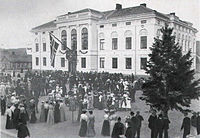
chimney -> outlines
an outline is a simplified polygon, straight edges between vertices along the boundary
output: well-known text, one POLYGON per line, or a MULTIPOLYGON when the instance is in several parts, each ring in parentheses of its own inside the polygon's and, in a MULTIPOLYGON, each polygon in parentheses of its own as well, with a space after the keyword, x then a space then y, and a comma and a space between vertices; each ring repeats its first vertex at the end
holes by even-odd
POLYGON ((175 12, 171 13, 169 14, 175 16, 175 12))
POLYGON ((142 4, 139 5, 142 6, 146 7, 146 3, 142 3, 142 4))
POLYGON ((116 10, 118 10, 122 9, 122 5, 120 4, 116 4, 116 10))

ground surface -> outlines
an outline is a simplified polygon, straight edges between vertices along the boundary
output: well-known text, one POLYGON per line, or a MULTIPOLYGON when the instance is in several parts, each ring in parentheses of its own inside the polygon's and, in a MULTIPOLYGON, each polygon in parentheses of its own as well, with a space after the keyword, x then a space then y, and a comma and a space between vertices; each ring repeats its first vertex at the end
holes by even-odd
MULTIPOLYGON (((31 137, 32 138, 78 138, 79 124, 80 123, 72 123, 71 112, 68 112, 68 121, 67 121, 50 126, 44 123, 28 124, 28 127, 30 131, 31 137)), ((140 96, 142 92, 141 91, 137 91, 136 96, 136 103, 133 104, 132 109, 135 112, 139 110, 144 118, 145 119, 142 125, 141 132, 141 138, 150 138, 150 131, 148 128, 148 121, 147 121, 150 114, 148 113, 149 107, 142 101, 140 101, 138 97, 140 96)), ((178 138, 182 136, 182 132, 180 131, 181 123, 182 123, 183 115, 180 113, 176 111, 170 111, 169 114, 169 118, 171 122, 170 126, 169 133, 170 138, 178 138)), ((100 134, 103 121, 103 117, 104 113, 103 110, 96 110, 95 109, 94 114, 96 116, 96 120, 95 125, 96 134, 95 138, 99 138, 103 137, 100 134)), ((13 138, 5 133, 11 134, 12 136, 16 135, 17 131, 15 130, 6 130, 5 127, 6 116, 1 116, 1 130, 2 138, 13 138)), ((198 101, 193 101, 192 104, 191 109, 195 110, 196 111, 200 111, 200 102, 198 101)), ((124 120, 125 116, 129 114, 129 111, 125 112, 117 112, 117 115, 121 116, 124 123, 124 120)), ((44 100, 44 97, 40 98, 44 100)), ((76 115, 78 113, 75 113, 75 117, 76 115)))

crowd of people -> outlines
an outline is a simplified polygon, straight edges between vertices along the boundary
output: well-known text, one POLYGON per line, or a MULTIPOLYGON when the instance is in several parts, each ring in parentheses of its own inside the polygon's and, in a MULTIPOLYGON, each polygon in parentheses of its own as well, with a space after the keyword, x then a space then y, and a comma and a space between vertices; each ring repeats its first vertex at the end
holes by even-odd
MULTIPOLYGON (((1 115, 5 114, 7 118, 6 123, 6 129, 17 129, 19 134, 17 135, 30 136, 29 130, 26 126, 27 122, 33 123, 40 122, 45 122, 49 125, 52 125, 56 123, 67 121, 68 117, 66 112, 73 111, 78 111, 77 121, 80 121, 79 137, 95 137, 96 134, 95 129, 95 117, 93 113, 97 110, 104 110, 105 114, 102 123, 101 136, 110 136, 113 138, 118 138, 124 134, 127 138, 140 138, 140 131, 144 118, 141 116, 139 111, 135 114, 131 110, 131 105, 135 100, 135 94, 136 90, 140 89, 145 80, 143 78, 136 80, 133 75, 125 76, 121 74, 98 73, 90 72, 91 73, 76 72, 76 74, 71 74, 67 72, 59 71, 33 72, 28 71, 22 78, 19 74, 16 78, 9 75, 0 75, 1 82, 0 86, 1 92, 1 115), (126 117, 126 121, 122 123, 121 118, 115 114, 118 111, 131 111, 129 116, 126 117), (42 103, 38 105, 40 96, 46 97, 44 101, 39 101, 42 103)), ((148 120, 148 126, 151 131, 151 138, 168 138, 168 131, 170 122, 167 116, 163 114, 156 115, 154 109, 148 120)), ((197 130, 198 135, 200 132, 200 119, 199 114, 195 114, 191 119, 186 116, 183 121, 181 129, 184 129, 183 138, 190 134, 190 122, 197 130)))

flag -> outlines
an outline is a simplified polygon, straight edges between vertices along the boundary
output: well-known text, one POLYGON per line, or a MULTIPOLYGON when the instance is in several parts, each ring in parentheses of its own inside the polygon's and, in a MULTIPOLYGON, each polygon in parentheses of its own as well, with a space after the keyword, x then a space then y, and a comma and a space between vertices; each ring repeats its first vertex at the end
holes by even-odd
POLYGON ((50 40, 50 48, 51 52, 50 52, 51 66, 53 66, 54 68, 55 64, 55 59, 56 53, 60 43, 60 41, 58 41, 56 37, 50 33, 49 32, 50 40))

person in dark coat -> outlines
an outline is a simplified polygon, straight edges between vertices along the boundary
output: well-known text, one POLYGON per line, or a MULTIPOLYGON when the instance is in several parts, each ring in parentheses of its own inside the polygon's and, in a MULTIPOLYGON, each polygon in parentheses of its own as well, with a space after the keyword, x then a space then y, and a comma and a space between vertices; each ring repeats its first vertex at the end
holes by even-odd
POLYGON ((148 126, 151 130, 151 138, 157 138, 157 134, 156 125, 155 126, 157 118, 155 110, 154 112, 153 110, 152 115, 151 114, 148 120, 149 124, 148 126))
POLYGON ((137 138, 140 138, 140 130, 142 125, 142 121, 145 119, 141 116, 139 111, 137 111, 136 116, 136 117, 138 120, 138 127, 136 132, 137 136, 137 138))
POLYGON ((126 138, 133 138, 133 133, 132 129, 131 125, 132 127, 130 120, 128 123, 128 126, 125 133, 126 138))
POLYGON ((20 121, 17 127, 18 133, 17 134, 17 138, 26 138, 27 136, 30 137, 30 134, 28 129, 27 126, 20 121))
POLYGON ((168 138, 168 131, 170 122, 168 116, 166 114, 163 118, 164 123, 163 121, 164 124, 163 128, 164 132, 164 138, 168 138))
POLYGON ((22 105, 20 108, 19 120, 20 119, 22 123, 26 125, 28 120, 26 112, 24 107, 22 105))
POLYGON ((1 95, 1 115, 4 115, 6 110, 6 100, 3 95, 2 97, 1 95))
POLYGON ((119 116, 118 121, 119 122, 116 122, 113 128, 113 129, 111 137, 114 138, 120 138, 120 136, 124 134, 124 131, 125 127, 123 123, 121 123, 121 119, 119 116))
POLYGON ((132 131, 133 138, 135 138, 136 132, 138 130, 139 126, 139 121, 137 117, 135 115, 134 117, 134 112, 130 112, 131 118, 131 125, 133 126, 131 126, 133 133, 132 131))
POLYGON ((200 133, 200 111, 199 113, 198 111, 196 120, 197 122, 196 121, 197 130, 197 135, 199 135, 200 133))
POLYGON ((60 121, 60 109, 59 108, 60 106, 57 100, 55 105, 54 112, 54 119, 55 123, 61 122, 60 121))
POLYGON ((183 138, 187 138, 185 137, 190 134, 190 118, 188 117, 188 113, 185 113, 184 116, 185 116, 182 123, 181 130, 183 129, 183 138))
POLYGON ((156 121, 156 125, 157 129, 158 137, 161 138, 163 137, 163 134, 164 122, 162 114, 159 114, 159 115, 156 121))
POLYGON ((19 121, 20 108, 19 110, 18 105, 18 104, 15 104, 15 109, 13 115, 13 124, 16 129, 19 121))
POLYGON ((103 126, 102 125, 101 135, 104 136, 110 136, 110 126, 109 115, 109 111, 106 109, 104 109, 105 112, 103 126))

